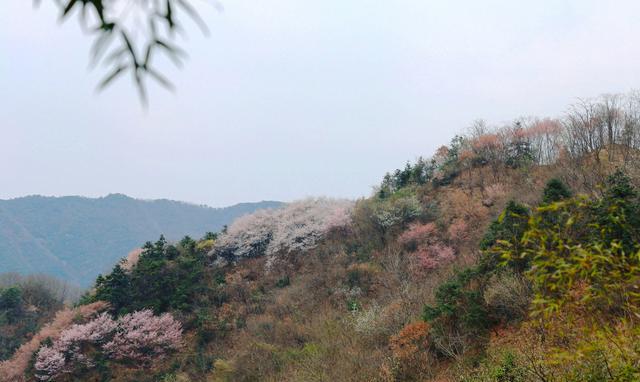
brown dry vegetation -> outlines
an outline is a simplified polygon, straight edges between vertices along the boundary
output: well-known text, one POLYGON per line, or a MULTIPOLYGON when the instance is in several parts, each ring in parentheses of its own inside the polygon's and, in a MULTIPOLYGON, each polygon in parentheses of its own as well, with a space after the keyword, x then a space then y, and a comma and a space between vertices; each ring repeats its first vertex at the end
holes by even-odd
MULTIPOLYGON (((582 350, 587 360, 594 352, 580 341, 589 325, 588 312, 571 308, 545 321, 531 314, 532 282, 519 272, 487 273, 486 279, 470 281, 461 288, 464 293, 480 290, 481 305, 494 313, 479 332, 464 331, 455 325, 442 325, 436 333, 434 324, 425 322, 425 305, 438 304, 437 291, 461 273, 481 263, 481 243, 488 230, 512 200, 527 208, 538 206, 549 179, 559 179, 575 193, 593 196, 604 193, 600 186, 615 169, 623 168, 637 186, 640 179, 637 145, 606 140, 607 130, 614 136, 628 127, 624 122, 605 124, 609 115, 602 111, 599 128, 591 128, 594 120, 587 118, 581 127, 577 121, 580 111, 572 111, 563 123, 552 120, 534 121, 525 128, 520 124, 489 132, 479 125, 466 140, 458 139, 435 155, 428 178, 421 172, 429 165, 424 161, 388 176, 372 197, 359 200, 351 214, 351 223, 329 231, 313 248, 302 251, 282 251, 272 256, 248 257, 236 263, 217 264, 212 258, 202 282, 206 287, 196 307, 172 312, 185 323, 185 347, 169 360, 157 364, 147 373, 128 365, 111 365, 110 374, 114 380, 209 381, 528 381, 583 380, 561 368, 563 352, 582 350), (530 145, 528 155, 513 155, 523 142, 530 145), (439 250, 444 256, 432 255, 439 250)), ((640 338, 635 326, 620 320, 609 333, 619 350, 603 339, 596 349, 607 354, 640 352, 632 342, 640 338)), ((570 293, 582 293, 577 286, 570 293)))
MULTIPOLYGON (((333 232, 316 248, 302 255, 295 253, 284 255, 268 268, 264 257, 249 259, 227 269, 222 293, 224 302, 210 312, 200 330, 187 331, 185 349, 174 356, 173 360, 154 366, 154 378, 179 381, 348 381, 459 380, 467 373, 460 362, 438 358, 426 350, 429 346, 421 318, 423 306, 434 301, 434 290, 458 269, 476 263, 479 256, 478 244, 491 221, 497 217, 508 200, 515 200, 531 205, 538 202, 546 181, 552 177, 563 178, 575 191, 594 192, 601 172, 580 171, 574 164, 559 162, 553 165, 529 167, 525 170, 504 168, 495 176, 489 168, 479 168, 460 176, 448 185, 436 187, 425 185, 415 191, 422 205, 434 218, 427 216, 438 238, 455 248, 455 261, 428 272, 413 273, 411 253, 402 242, 403 228, 383 233, 371 232, 370 219, 361 209, 368 200, 361 200, 354 213, 354 223, 350 228, 333 232), (370 239, 379 241, 368 249, 366 245, 370 239), (568 167, 578 176, 568 178, 568 167)), ((531 327, 506 326, 492 331, 488 349, 530 348, 531 357, 541 357, 542 350, 533 346, 531 327)), ((496 280, 486 297, 488 304, 527 311, 527 296, 514 300, 513 290, 520 288, 526 295, 526 286, 517 279, 496 280)), ((22 371, 43 338, 54 335, 48 329, 57 327, 57 319, 17 353, 13 360, 1 366, 5 380, 14 380, 21 372, 8 376, 7 370, 22 371)), ((150 377, 142 371, 126 366, 112 366, 115 380, 145 380, 150 377)), ((72 320, 70 311, 59 313, 72 320)), ((487 357, 501 357, 489 351, 487 357)))
MULTIPOLYGON (((358 232, 336 232, 317 248, 301 256, 291 256, 281 259, 277 271, 265 272, 264 259, 255 259, 240 263, 227 276, 226 290, 229 299, 218 311, 216 320, 226 322, 224 338, 212 342, 200 351, 214 356, 219 365, 225 365, 226 378, 220 377, 217 368, 207 374, 189 377, 216 380, 319 381, 428 380, 457 380, 461 374, 447 362, 437 361, 417 344, 399 352, 397 342, 419 323, 424 304, 433 302, 433 291, 457 269, 476 262, 478 255, 478 243, 490 222, 500 213, 507 200, 515 200, 529 204, 537 203, 546 182, 553 177, 562 177, 568 164, 560 163, 555 165, 518 169, 503 169, 495 180, 490 170, 480 169, 461 176, 449 185, 437 188, 426 187, 419 191, 423 203, 438 206, 438 219, 434 221, 443 232, 465 232, 449 235, 457 253, 455 262, 426 274, 411 272, 411 256, 394 239, 365 256, 349 252, 347 248, 354 237, 365 237, 370 233, 358 232), (287 274, 290 284, 282 288, 274 286, 287 274), (465 221, 464 229, 453 228, 465 221)), ((503 304, 505 309, 526 310, 528 304, 526 286, 519 280, 500 280, 494 282, 495 286, 487 296, 489 304, 503 304), (524 296, 520 300, 505 300, 505 296, 514 299, 513 290, 519 288, 524 296)), ((593 193, 597 175, 590 171, 567 181, 576 190, 593 193)), ((513 327, 494 331, 491 341, 502 340, 501 346, 517 346, 520 333, 513 327)))

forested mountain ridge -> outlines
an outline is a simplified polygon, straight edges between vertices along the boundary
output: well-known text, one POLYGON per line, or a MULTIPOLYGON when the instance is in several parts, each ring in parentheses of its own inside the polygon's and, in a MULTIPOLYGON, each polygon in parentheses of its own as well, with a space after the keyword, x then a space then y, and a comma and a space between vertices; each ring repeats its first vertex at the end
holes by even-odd
POLYGON ((74 196, 56 197, 30 196, 0 201, 0 272, 41 273, 50 274, 85 287, 94 280, 97 274, 109 270, 118 259, 126 256, 128 252, 141 246, 149 238, 164 234, 169 240, 176 240, 186 235, 200 237, 209 231, 217 231, 238 217, 258 209, 278 207, 282 203, 274 202, 243 203, 224 208, 215 208, 167 200, 139 200, 120 194, 112 194, 99 198, 89 198, 74 196))

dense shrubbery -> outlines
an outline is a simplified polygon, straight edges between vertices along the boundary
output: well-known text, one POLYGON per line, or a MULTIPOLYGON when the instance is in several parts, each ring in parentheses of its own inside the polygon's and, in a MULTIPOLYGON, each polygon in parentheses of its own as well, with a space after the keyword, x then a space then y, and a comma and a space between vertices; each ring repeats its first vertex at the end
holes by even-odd
POLYGON ((526 231, 530 212, 527 207, 513 201, 509 201, 506 207, 496 220, 491 223, 479 246, 483 252, 483 256, 480 262, 480 266, 483 272, 488 273, 494 271, 499 264, 505 265, 505 260, 508 266, 517 272, 521 272, 528 267, 528 259, 518 258, 513 258, 506 260, 502 255, 502 249, 505 245, 514 251, 518 251, 520 246, 520 240, 526 231))
POLYGON ((147 365, 152 361, 162 358, 166 353, 178 349, 181 345, 182 329, 180 323, 174 320, 172 316, 167 313, 160 316, 154 316, 150 310, 144 310, 122 316, 116 321, 112 319, 108 313, 103 313, 85 324, 76 324, 63 331, 52 344, 42 346, 36 355, 34 366, 37 378, 44 381, 56 380, 61 374, 72 374, 79 368, 94 368, 97 362, 104 362, 104 359, 124 360, 134 362, 140 365, 147 365))
POLYGON ((572 196, 572 194, 568 187, 560 180, 554 178, 547 183, 543 193, 542 203, 547 204, 559 201, 568 198, 572 196))
POLYGON ((67 327, 46 340, 31 365, 43 380, 57 376, 105 376, 119 364, 144 366, 177 348, 177 335, 170 341, 162 336, 180 331, 160 329, 139 332, 125 324, 132 316, 145 315, 138 323, 177 322, 169 316, 153 316, 151 312, 130 314, 143 309, 177 314, 194 339, 177 356, 181 364, 157 369, 164 380, 195 379, 234 380, 303 378, 338 379, 348 373, 363 373, 363 380, 379 376, 388 381, 432 379, 445 358, 464 369, 455 379, 474 381, 526 381, 555 376, 574 382, 587 375, 594 381, 611 379, 632 380, 637 376, 636 317, 637 255, 638 230, 636 193, 626 177, 616 173, 599 197, 575 197, 560 180, 548 181, 538 208, 510 201, 481 239, 479 259, 463 258, 460 246, 476 228, 465 223, 481 217, 488 223, 487 213, 467 211, 480 206, 479 198, 455 191, 448 194, 443 204, 429 198, 420 187, 405 187, 387 195, 359 201, 349 218, 352 225, 329 236, 326 232, 349 223, 326 225, 326 218, 292 230, 291 222, 308 221, 310 211, 300 207, 282 227, 252 215, 248 226, 242 224, 217 237, 212 233, 198 242, 187 238, 173 245, 161 240, 133 253, 110 274, 97 280, 95 291, 85 301, 106 300, 119 319, 104 315, 67 327), (317 252, 318 256, 287 257, 286 269, 273 268, 264 272, 270 256, 257 256, 229 266, 212 265, 207 250, 221 248, 217 242, 227 235, 242 236, 240 228, 256 225, 268 227, 269 243, 296 242, 300 247, 276 246, 272 253, 317 252), (522 331, 526 344, 515 352, 492 353, 492 334, 505 328, 522 331), (422 312, 423 321, 415 322, 418 313, 411 305, 426 301, 422 296, 431 296, 422 312), (588 326, 596 333, 587 333, 584 317, 600 317, 588 326), (309 231, 313 242, 295 239, 309 231), (221 346, 229 341, 238 347, 224 351, 221 346), (297 314, 314 310, 313 320, 297 314), (548 341, 544 348, 537 341, 542 334, 548 341), (380 368, 368 364, 374 356, 380 368), (531 309, 547 315, 530 316, 531 309), (342 347, 337 357, 330 350, 342 347), (296 273, 298 266, 311 267, 296 273), (282 238, 273 242, 273 234, 282 238))
POLYGON ((518 252, 506 247, 501 255, 507 260, 524 260, 532 265, 527 273, 535 287, 536 296, 534 303, 537 310, 549 313, 557 311, 566 304, 574 303, 596 310, 595 314, 618 312, 636 313, 640 307, 640 293, 636 290, 640 281, 640 226, 637 221, 640 208, 636 194, 628 179, 621 173, 616 173, 610 179, 603 198, 578 197, 541 206, 531 218, 527 230, 521 240, 521 248, 518 252))
MULTIPOLYGON (((500 265, 506 265, 500 253, 494 248, 498 245, 505 245, 512 242, 519 242, 527 228, 529 214, 529 210, 526 206, 510 201, 499 217, 490 224, 486 233, 480 243, 480 248, 484 253, 477 264, 456 271, 454 275, 435 289, 435 302, 424 307, 423 318, 432 324, 431 336, 436 352, 447 357, 459 358, 469 351, 485 345, 488 339, 489 329, 495 324, 521 318, 526 312, 528 301, 521 301, 528 298, 526 287, 517 282, 512 285, 519 287, 512 290, 496 290, 501 286, 500 282, 512 278, 507 271, 500 269, 500 265), (509 298, 514 296, 511 302, 518 302, 517 306, 507 306, 496 297, 509 298), (520 295, 515 295, 519 288, 520 295)), ((507 265, 516 272, 520 272, 527 265, 522 262, 512 261, 507 265)))
MULTIPOLYGON (((626 176, 619 171, 610 177, 601 197, 572 196, 567 187, 556 179, 549 182, 543 193, 542 204, 531 212, 525 207, 510 202, 497 220, 492 223, 482 243, 484 253, 477 266, 463 270, 437 288, 434 304, 425 306, 424 319, 432 324, 429 337, 436 351, 449 357, 459 357, 473 349, 486 347, 489 329, 499 323, 525 319, 527 349, 541 349, 522 355, 530 364, 526 368, 516 366, 511 358, 495 369, 494 378, 502 378, 512 373, 513 380, 538 380, 599 381, 610 380, 631 381, 640 376, 640 351, 629 338, 637 338, 640 295, 637 290, 640 279, 640 225, 637 217, 640 207, 637 193, 626 176)), ((488 377, 476 377, 469 380, 495 380, 488 377)))
MULTIPOLYGON (((97 370, 114 370, 120 380, 152 381, 359 380, 403 381, 418 380, 510 381, 634 381, 640 378, 639 318, 640 246, 640 202, 632 181, 619 171, 603 187, 595 189, 590 167, 579 168, 577 152, 585 148, 560 136, 576 129, 554 120, 531 120, 491 131, 479 123, 469 135, 455 138, 449 147, 439 149, 432 160, 423 160, 387 176, 371 197, 351 203, 318 198, 295 203, 281 210, 261 212, 242 218, 219 234, 209 234, 198 242, 187 238, 173 245, 161 240, 133 253, 110 274, 97 280, 96 289, 84 301, 107 300, 115 317, 100 316, 104 324, 96 325, 85 314, 67 334, 73 320, 67 317, 66 326, 30 344, 31 355, 43 344, 36 370, 70 370, 72 376, 107 376, 97 370), (129 336, 124 322, 145 309, 172 313, 185 327, 185 346, 169 361, 146 373, 137 369, 131 359, 145 365, 176 347, 145 348, 137 339, 167 344, 159 335, 129 336), (566 175, 566 171, 583 171, 579 180, 566 175), (575 193, 559 179, 569 180, 575 193)), ((623 147, 600 148, 635 156, 623 147)), ((162 320, 152 314, 146 310, 144 321, 162 320)), ((585 161, 604 163, 604 157, 586 157, 585 161)), ((11 307, 12 291, 4 304, 11 307)))
POLYGON ((64 302, 76 297, 77 292, 74 288, 54 278, 42 275, 22 276, 15 274, 2 274, 0 278, 0 329, 0 361, 9 358, 18 347, 27 340, 34 331, 38 330, 43 323, 52 318, 56 311, 62 308, 64 302))
POLYGON ((354 208, 352 229, 354 233, 354 239, 352 251, 358 253, 359 258, 367 258, 373 251, 382 249, 388 243, 405 230, 411 223, 425 219, 429 213, 429 206, 425 206, 418 198, 415 191, 410 188, 405 188, 383 198, 377 197, 359 200, 354 208))
POLYGON ((33 363, 34 353, 38 351, 42 343, 49 341, 52 338, 56 338, 65 330, 72 325, 75 320, 88 318, 100 311, 106 309, 106 304, 102 302, 98 302, 79 307, 74 309, 65 308, 57 312, 53 320, 45 325, 28 340, 17 349, 10 359, 0 362, 0 381, 26 381, 29 370, 29 365, 33 363))
POLYGON ((198 294, 206 287, 202 282, 207 257, 205 253, 196 249, 197 245, 195 241, 186 237, 176 245, 168 244, 162 236, 155 244, 149 242, 145 244, 136 264, 128 271, 120 264, 116 265, 111 273, 105 276, 99 276, 96 281, 95 293, 87 297, 85 301, 92 301, 99 300, 109 302, 113 312, 119 315, 138 310, 150 308, 157 313, 165 312, 171 309, 186 310, 193 310, 198 294))
POLYGON ((423 316, 425 320, 431 323, 432 327, 431 335, 436 349, 439 353, 448 357, 457 357, 461 356, 472 347, 486 340, 487 330, 493 324, 483 297, 484 286, 483 281, 484 275, 479 273, 477 268, 469 268, 462 271, 457 272, 455 276, 438 287, 435 293, 435 304, 425 306, 423 316))
POLYGON ((412 260, 411 265, 415 274, 419 274, 437 269, 452 262, 455 258, 455 252, 454 248, 444 243, 435 223, 429 223, 425 224, 419 223, 412 223, 405 232, 398 237, 398 241, 409 253, 412 260))
POLYGON ((191 313, 202 305, 214 305, 207 299, 216 297, 216 293, 204 293, 209 284, 205 277, 205 267, 209 259, 206 254, 210 241, 215 240, 214 235, 208 234, 204 239, 198 242, 186 237, 177 244, 168 244, 162 236, 156 243, 148 243, 139 251, 132 252, 129 257, 116 265, 111 273, 97 278, 95 289, 82 297, 80 311, 86 314, 70 316, 74 311, 68 311, 69 315, 57 316, 53 326, 45 327, 39 335, 22 348, 6 366, 5 370, 12 370, 17 365, 25 365, 24 357, 29 356, 40 347, 32 364, 38 378, 42 380, 50 380, 88 378, 93 371, 103 379, 108 378, 111 362, 120 361, 140 367, 148 364, 180 346, 182 326, 167 311, 189 314, 188 325, 198 325, 198 315, 191 313), (76 319, 85 320, 95 312, 107 310, 119 317, 115 320, 105 312, 88 321, 71 325, 76 319), (154 317, 153 312, 164 314, 154 317))

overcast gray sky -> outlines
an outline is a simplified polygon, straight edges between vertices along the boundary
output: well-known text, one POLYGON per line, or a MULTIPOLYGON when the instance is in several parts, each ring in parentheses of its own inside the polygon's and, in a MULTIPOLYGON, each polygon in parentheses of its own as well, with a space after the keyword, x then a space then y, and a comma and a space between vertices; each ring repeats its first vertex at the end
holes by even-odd
POLYGON ((183 69, 165 71, 178 88, 176 94, 151 86, 150 107, 145 113, 129 80, 120 80, 103 93, 95 94, 95 86, 103 72, 87 69, 90 38, 82 34, 75 19, 60 25, 51 0, 35 11, 28 0, 1 0, 0 9, 0 199, 32 194, 101 196, 116 191, 140 198, 168 198, 218 206, 239 202, 271 199, 287 201, 311 195, 350 197, 367 196, 383 174, 420 155, 427 156, 478 117, 497 124, 524 115, 559 115, 575 97, 627 91, 640 85, 640 1, 563 1, 291 0, 222 0, 223 12, 204 6, 202 15, 211 27, 211 37, 204 37, 194 26, 183 44, 190 57, 183 69))

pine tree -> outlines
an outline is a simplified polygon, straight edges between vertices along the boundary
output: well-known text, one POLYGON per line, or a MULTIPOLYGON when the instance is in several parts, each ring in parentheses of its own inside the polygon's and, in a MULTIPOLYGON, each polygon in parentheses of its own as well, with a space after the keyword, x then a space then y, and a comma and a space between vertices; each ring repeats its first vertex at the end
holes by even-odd
POLYGON ((547 204, 562 200, 570 197, 573 195, 569 189, 561 180, 555 178, 548 181, 545 188, 543 192, 543 198, 542 203, 547 204))

